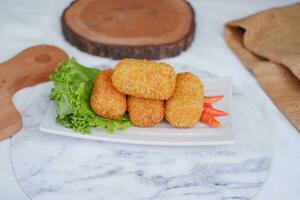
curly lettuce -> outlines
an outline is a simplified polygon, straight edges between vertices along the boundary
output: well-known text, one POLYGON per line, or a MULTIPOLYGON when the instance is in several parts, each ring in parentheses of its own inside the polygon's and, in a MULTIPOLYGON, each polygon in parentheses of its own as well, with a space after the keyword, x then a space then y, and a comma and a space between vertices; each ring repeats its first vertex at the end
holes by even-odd
POLYGON ((57 69, 51 74, 49 78, 55 84, 50 93, 50 99, 57 103, 57 116, 56 121, 66 127, 74 130, 83 134, 87 134, 90 133, 91 128, 95 127, 101 130, 106 129, 111 133, 117 130, 121 130, 131 126, 128 115, 116 120, 106 119, 95 114, 90 108, 89 101, 93 85, 93 81, 100 70, 86 67, 77 63, 76 59, 73 58, 67 61, 63 61, 59 64, 57 69))

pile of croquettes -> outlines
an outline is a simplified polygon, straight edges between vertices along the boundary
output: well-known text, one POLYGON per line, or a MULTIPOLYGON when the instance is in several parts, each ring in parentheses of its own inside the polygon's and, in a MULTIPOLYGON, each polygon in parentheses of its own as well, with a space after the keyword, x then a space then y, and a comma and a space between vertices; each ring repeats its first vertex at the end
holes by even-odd
POLYGON ((92 94, 90 100, 90 105, 92 109, 97 115, 110 119, 117 119, 123 116, 127 113, 133 125, 140 127, 148 127, 156 125, 165 119, 174 127, 179 128, 188 128, 192 127, 198 122, 203 110, 204 100, 204 92, 203 85, 197 76, 189 72, 185 72, 177 74, 171 65, 163 63, 145 60, 129 59, 125 59, 118 62, 113 69, 103 71, 98 74, 94 81, 92 94))

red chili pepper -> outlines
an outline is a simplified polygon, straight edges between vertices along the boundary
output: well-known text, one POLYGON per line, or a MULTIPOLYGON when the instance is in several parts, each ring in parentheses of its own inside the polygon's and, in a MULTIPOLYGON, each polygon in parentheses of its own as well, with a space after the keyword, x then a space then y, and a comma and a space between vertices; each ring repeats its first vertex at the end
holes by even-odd
POLYGON ((225 116, 229 114, 223 111, 219 110, 218 110, 212 107, 213 106, 207 103, 205 103, 203 108, 203 112, 210 114, 215 117, 221 116, 225 116))
POLYGON ((204 99, 204 103, 210 103, 208 104, 214 103, 220 100, 225 96, 221 95, 219 96, 205 96, 204 99))
POLYGON ((215 119, 213 115, 203 112, 200 118, 200 121, 206 124, 211 127, 219 127, 221 125, 220 122, 215 119))

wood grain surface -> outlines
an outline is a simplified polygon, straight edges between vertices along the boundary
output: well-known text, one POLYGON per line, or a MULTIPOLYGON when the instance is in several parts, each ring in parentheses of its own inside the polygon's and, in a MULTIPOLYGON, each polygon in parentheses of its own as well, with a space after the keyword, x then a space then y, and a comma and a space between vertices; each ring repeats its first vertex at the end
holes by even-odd
POLYGON ((22 120, 20 115, 12 101, 12 97, 14 93, 21 89, 38 83, 47 81, 49 75, 57 66, 60 61, 68 59, 67 54, 62 50, 57 47, 48 45, 39 45, 32 47, 28 48, 22 51, 17 55, 2 63, 0 63, 0 108, 1 112, 0 117, 0 141, 9 137, 19 132, 22 128, 22 120))
POLYGON ((194 11, 190 4, 184 0, 153 0, 149 1, 131 0, 78 0, 72 2, 64 11, 61 20, 63 32, 65 39, 81 50, 92 54, 104 57, 110 57, 114 59, 130 58, 149 59, 159 59, 178 55, 189 47, 193 40, 195 29, 194 11))

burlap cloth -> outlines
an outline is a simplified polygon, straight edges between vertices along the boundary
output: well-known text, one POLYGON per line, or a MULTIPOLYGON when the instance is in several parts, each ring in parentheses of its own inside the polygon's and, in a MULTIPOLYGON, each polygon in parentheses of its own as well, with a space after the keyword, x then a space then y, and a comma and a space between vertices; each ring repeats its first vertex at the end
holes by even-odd
POLYGON ((300 131, 300 3, 280 8, 275 8, 241 19, 230 22, 225 25, 225 38, 230 48, 234 51, 241 61, 254 75, 262 87, 277 106, 297 129, 300 131))

